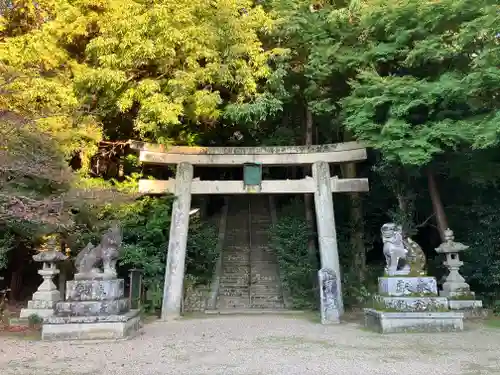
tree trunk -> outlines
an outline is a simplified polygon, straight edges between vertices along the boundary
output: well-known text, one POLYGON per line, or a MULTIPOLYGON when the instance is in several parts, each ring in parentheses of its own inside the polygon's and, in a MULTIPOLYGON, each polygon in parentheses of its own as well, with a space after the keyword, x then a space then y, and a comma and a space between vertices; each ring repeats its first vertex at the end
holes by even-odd
MULTIPOLYGON (((316 246, 315 239, 313 235, 315 226, 314 209, 314 198, 313 194, 309 193, 304 195, 305 209, 305 216, 307 225, 311 234, 307 246, 309 258, 313 269, 318 269, 316 250, 316 246)), ((305 145, 312 145, 313 141, 313 119, 311 111, 306 106, 305 127, 305 145)), ((305 175, 311 175, 311 167, 309 166, 305 168, 305 175)), ((316 285, 316 272, 311 276, 313 281, 313 285, 316 285)))
POLYGON ((445 239, 444 233, 449 226, 448 222, 437 186, 434 175, 430 167, 427 171, 428 184, 429 192, 431 198, 433 209, 435 215, 438 228, 441 239, 444 243, 445 239))

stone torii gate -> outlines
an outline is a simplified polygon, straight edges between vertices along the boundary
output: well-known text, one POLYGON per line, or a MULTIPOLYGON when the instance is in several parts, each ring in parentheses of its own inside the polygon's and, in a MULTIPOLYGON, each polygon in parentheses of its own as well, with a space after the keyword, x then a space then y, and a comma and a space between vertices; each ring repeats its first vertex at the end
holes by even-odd
MULTIPOLYGON (((338 278, 338 295, 341 296, 340 270, 332 193, 347 192, 365 192, 369 190, 368 179, 363 178, 341 179, 331 176, 329 163, 342 163, 363 161, 367 159, 366 148, 356 142, 307 146, 263 147, 194 147, 176 146, 168 147, 140 142, 130 141, 131 148, 140 151, 139 162, 163 165, 177 165, 176 178, 164 181, 158 180, 139 180, 139 189, 140 193, 157 194, 173 193, 176 198, 173 203, 161 316, 163 320, 180 317, 183 294, 186 250, 192 194, 222 194, 226 195, 254 193, 273 194, 293 194, 314 193, 321 267, 334 269, 338 278), (312 177, 295 180, 261 180, 258 185, 249 186, 240 181, 207 181, 193 178, 193 165, 214 166, 242 166, 250 164, 257 166, 283 166, 312 164, 312 177)), ((340 297, 340 311, 344 310, 340 297)))

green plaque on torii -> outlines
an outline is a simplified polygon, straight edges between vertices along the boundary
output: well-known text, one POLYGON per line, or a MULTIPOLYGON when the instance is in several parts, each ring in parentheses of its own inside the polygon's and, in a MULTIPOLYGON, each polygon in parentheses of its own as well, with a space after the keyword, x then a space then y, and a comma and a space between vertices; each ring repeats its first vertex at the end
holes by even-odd
POLYGON ((246 191, 253 192, 258 191, 261 185, 262 181, 262 163, 244 163, 243 168, 243 180, 246 191))

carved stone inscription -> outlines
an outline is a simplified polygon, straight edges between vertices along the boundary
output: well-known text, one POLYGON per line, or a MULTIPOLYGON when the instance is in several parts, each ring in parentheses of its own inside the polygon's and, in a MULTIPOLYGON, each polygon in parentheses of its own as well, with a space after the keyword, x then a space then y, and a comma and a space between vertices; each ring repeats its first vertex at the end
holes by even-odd
POLYGON ((321 311, 321 324, 335 324, 340 322, 339 300, 337 284, 337 276, 333 270, 326 268, 322 268, 318 273, 320 289, 321 311))
POLYGON ((433 277, 379 277, 379 293, 392 296, 402 296, 416 294, 427 295, 425 294, 436 295, 438 294, 436 279, 433 277))

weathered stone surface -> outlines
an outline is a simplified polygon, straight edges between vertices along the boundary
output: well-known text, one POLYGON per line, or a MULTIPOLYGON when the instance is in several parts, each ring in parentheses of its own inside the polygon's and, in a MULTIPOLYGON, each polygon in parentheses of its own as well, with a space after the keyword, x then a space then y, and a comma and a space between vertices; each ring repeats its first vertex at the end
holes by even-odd
POLYGON ((315 162, 312 166, 312 173, 316 187, 314 193, 314 199, 316 212, 319 249, 321 262, 321 267, 331 269, 335 274, 337 278, 337 283, 336 281, 338 301, 337 299, 339 313, 343 314, 343 306, 341 285, 340 268, 335 220, 332 191, 329 183, 330 177, 330 168, 327 162, 315 162))
POLYGON ((448 299, 449 307, 450 309, 455 310, 465 309, 482 308, 483 306, 482 301, 480 300, 454 300, 450 299, 449 301, 448 299))
POLYGON ((273 309, 280 310, 284 308, 276 256, 268 245, 268 230, 272 223, 270 214, 269 201, 266 197, 254 196, 250 197, 233 197, 229 200, 224 247, 222 253, 222 267, 217 304, 218 309, 222 311, 256 309, 273 309))
POLYGON ((129 300, 124 298, 124 299, 96 301, 69 301, 56 303, 55 311, 57 316, 88 316, 111 315, 121 314, 129 310, 129 300))
POLYGON ((54 309, 50 308, 47 309, 43 308, 33 308, 27 307, 29 308, 23 308, 20 313, 20 318, 22 319, 26 319, 33 315, 36 315, 44 319, 53 315, 54 313, 54 309))
POLYGON ((364 309, 365 321, 365 327, 371 330, 381 333, 423 332, 450 332, 463 331, 463 314, 459 312, 384 312, 371 309, 364 309))
POLYGON ((420 294, 428 294, 437 295, 438 292, 436 279, 433 277, 422 276, 424 277, 403 277, 379 277, 378 281, 379 285, 379 293, 394 296, 403 296, 417 293, 420 294))
POLYGON ((110 280, 75 280, 67 282, 66 293, 66 301, 102 301, 124 298, 124 279, 112 279, 110 280))
POLYGON ((401 260, 405 260, 409 251, 405 247, 403 242, 402 227, 394 223, 386 223, 381 228, 381 235, 383 243, 383 253, 386 259, 386 263, 385 272, 392 276, 398 272, 405 275, 409 274, 410 270, 409 266, 407 265, 402 269, 398 269, 401 260))
POLYGON ((464 314, 464 319, 479 319, 488 317, 488 309, 483 309, 483 305, 481 300, 448 300, 450 310, 461 312, 464 314))
POLYGON ((131 148, 136 150, 156 152, 170 154, 193 155, 267 155, 284 154, 290 156, 287 154, 320 153, 325 153, 363 149, 366 147, 362 144, 357 142, 349 142, 332 144, 288 146, 269 146, 247 147, 213 147, 191 146, 167 146, 159 144, 155 144, 138 141, 131 141, 131 148))
POLYGON ((42 251, 38 253, 33 256, 33 260, 37 262, 56 263, 56 262, 64 260, 68 258, 66 255, 58 251, 53 250, 51 251, 42 251))
POLYGON ((126 313, 118 315, 112 315, 90 316, 52 316, 47 318, 43 323, 52 324, 73 324, 79 323, 83 324, 88 323, 113 322, 125 322, 129 320, 137 315, 139 310, 131 310, 126 313))
POLYGON ((54 310, 55 306, 58 301, 42 300, 30 300, 32 301, 28 301, 28 305, 27 308, 30 309, 47 309, 54 310))
POLYGON ((48 245, 52 250, 39 253, 33 256, 34 261, 43 262, 43 268, 37 272, 42 276, 43 281, 33 295, 32 300, 28 302, 28 308, 21 309, 20 318, 27 318, 32 315, 37 315, 43 318, 50 316, 54 314, 54 308, 56 304, 61 298, 60 292, 58 290, 52 279, 56 275, 60 272, 56 267, 55 262, 67 258, 64 254, 54 250, 56 246, 54 237, 48 243, 48 245))
POLYGON ((321 268, 318 272, 320 291, 321 313, 321 324, 336 324, 340 323, 339 298, 337 284, 338 280, 337 276, 333 270, 326 268, 321 268))
POLYGON ((184 279, 187 239, 189 227, 189 213, 191 205, 191 185, 193 177, 193 165, 185 162, 180 162, 177 167, 175 190, 175 199, 173 203, 167 256, 165 274, 162 309, 161 316, 162 320, 174 319, 180 317, 183 297, 183 283, 184 279))
POLYGON ((399 311, 413 311, 417 312, 422 311, 435 311, 444 309, 448 309, 448 302, 447 298, 441 297, 396 297, 378 296, 378 299, 384 304, 386 308, 395 309, 399 311))
MULTIPOLYGON (((310 176, 303 179, 283 180, 263 180, 259 190, 261 194, 289 194, 310 193, 314 191, 314 182, 310 176)), ((218 180, 214 181, 202 180, 194 180, 191 187, 191 194, 195 195, 202 194, 216 194, 220 195, 239 194, 244 194, 248 193, 247 188, 239 180, 218 180)), ((350 178, 348 179, 332 177, 330 181, 331 188, 333 193, 350 192, 365 192, 369 190, 368 178, 350 178)), ((139 192, 150 194, 158 194, 173 193, 175 188, 175 180, 157 180, 143 179, 139 181, 139 192)))
POLYGON ((102 237, 99 245, 94 247, 92 243, 88 243, 86 247, 79 252, 75 260, 75 265, 77 269, 75 279, 90 279, 95 278, 112 279, 117 277, 116 266, 117 260, 120 252, 122 241, 122 233, 121 229, 117 223, 114 223, 102 237), (104 266, 102 271, 97 267, 100 262, 104 266))
POLYGON ((207 307, 207 302, 209 293, 209 289, 205 286, 201 285, 189 290, 186 290, 185 295, 183 307, 183 312, 203 312, 207 307))
POLYGON ((134 336, 140 330, 140 318, 138 310, 132 310, 126 314, 118 316, 94 317, 52 317, 44 322, 42 329, 42 340, 77 340, 108 339, 121 339, 134 336))

